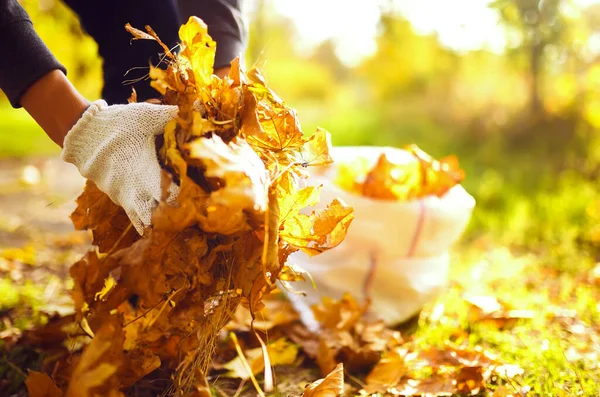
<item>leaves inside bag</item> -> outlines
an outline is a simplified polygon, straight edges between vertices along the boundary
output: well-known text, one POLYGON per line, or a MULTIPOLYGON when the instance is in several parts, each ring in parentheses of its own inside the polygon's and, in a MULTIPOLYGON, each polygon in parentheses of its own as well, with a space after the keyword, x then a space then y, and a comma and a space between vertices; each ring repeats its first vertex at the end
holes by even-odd
POLYGON ((409 161, 397 161, 382 152, 374 166, 364 158, 358 158, 350 162, 342 163, 337 166, 336 184, 346 191, 366 197, 384 200, 408 201, 431 195, 441 197, 457 184, 461 183, 465 176, 464 172, 459 166, 458 159, 454 156, 448 156, 438 161, 415 145, 409 145, 403 149, 411 156, 409 161))

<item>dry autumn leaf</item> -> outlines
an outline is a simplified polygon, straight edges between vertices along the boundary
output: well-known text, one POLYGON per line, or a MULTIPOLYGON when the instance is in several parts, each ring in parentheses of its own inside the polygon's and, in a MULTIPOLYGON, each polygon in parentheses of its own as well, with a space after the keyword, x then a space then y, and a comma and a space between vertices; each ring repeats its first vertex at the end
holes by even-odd
POLYGON ((467 312, 468 321, 472 323, 480 323, 491 324, 500 329, 506 329, 515 326, 519 320, 531 320, 535 313, 531 310, 520 310, 507 308, 494 297, 488 296, 465 296, 464 299, 469 306, 467 312))
MULTIPOLYGON (((298 346, 283 338, 281 338, 267 345, 267 349, 272 366, 283 365, 291 365, 296 361, 298 354, 298 346)), ((261 347, 245 351, 245 357, 254 375, 261 373, 264 370, 265 364, 261 347)), ((237 357, 223 366, 229 371, 223 376, 244 379, 249 379, 250 375, 240 357, 237 357)))
MULTIPOLYGON (((316 355, 316 361, 324 375, 332 371, 338 363, 343 363, 346 368, 351 371, 361 371, 368 370, 379 361, 384 352, 397 346, 401 341, 400 334, 385 327, 384 321, 368 321, 362 317, 367 307, 358 305, 351 295, 347 294, 341 300, 337 301, 325 297, 322 303, 313 307, 315 318, 321 324, 321 329, 316 337, 318 341, 318 349, 316 355)), ((307 343, 311 347, 311 341, 307 340, 300 343, 307 343)))
POLYGON ((410 145, 403 149, 412 156, 412 160, 408 162, 398 162, 382 153, 373 167, 364 159, 359 159, 353 162, 339 165, 337 176, 335 181, 342 189, 359 195, 376 199, 386 200, 407 201, 433 195, 440 197, 464 179, 464 171, 460 169, 457 158, 453 156, 447 157, 438 161, 423 151, 415 145, 410 145))
POLYGON ((365 379, 366 383, 364 390, 370 394, 377 392, 385 393, 387 389, 398 384, 398 383, 407 371, 405 360, 406 350, 402 348, 396 348, 383 355, 382 359, 378 362, 365 379))
POLYGON ((318 380, 307 386, 301 397, 338 397, 343 395, 344 391, 344 368, 343 364, 339 364, 324 378, 318 380))
POLYGON ((276 327, 283 326, 294 322, 298 320, 299 316, 290 302, 281 297, 275 297, 271 294, 266 296, 263 302, 264 306, 262 310, 254 314, 255 318, 252 318, 252 314, 249 309, 243 306, 239 306, 235 314, 232 319, 224 329, 238 332, 250 332, 252 325, 255 330, 268 331, 276 327))
POLYGON ((58 388, 54 382, 47 374, 30 370, 27 378, 25 381, 29 397, 62 397, 63 395, 62 391, 58 388))
POLYGON ((98 331, 95 335, 92 341, 86 348, 80 358, 74 370, 65 395, 67 397, 91 397, 111 395, 112 396, 123 396, 119 391, 120 383, 117 378, 117 372, 121 366, 122 360, 122 351, 123 337, 121 328, 115 320, 108 320, 98 331))

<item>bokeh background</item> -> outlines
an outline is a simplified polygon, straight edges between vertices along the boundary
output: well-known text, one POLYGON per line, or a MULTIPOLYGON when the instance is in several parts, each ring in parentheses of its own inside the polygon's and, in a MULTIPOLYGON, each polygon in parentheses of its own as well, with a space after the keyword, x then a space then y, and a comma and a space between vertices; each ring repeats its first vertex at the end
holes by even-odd
MULTIPOLYGON (((573 270, 595 261, 596 246, 600 243, 598 188, 597 178, 600 166, 600 2, 585 0, 418 0, 372 1, 316 0, 293 2, 285 0, 254 0, 246 3, 250 37, 245 63, 263 65, 268 82, 299 114, 306 132, 312 132, 318 125, 331 131, 335 145, 402 145, 414 143, 435 156, 457 154, 468 176, 463 184, 479 203, 464 241, 484 247, 492 243, 518 249, 552 251, 553 266, 573 270)), ((69 71, 69 77, 89 99, 98 99, 101 86, 101 64, 94 41, 85 35, 72 12, 57 0, 22 0, 40 35, 69 71)), ((59 150, 21 110, 11 109, 5 98, 0 98, 0 157, 58 156, 59 150)))

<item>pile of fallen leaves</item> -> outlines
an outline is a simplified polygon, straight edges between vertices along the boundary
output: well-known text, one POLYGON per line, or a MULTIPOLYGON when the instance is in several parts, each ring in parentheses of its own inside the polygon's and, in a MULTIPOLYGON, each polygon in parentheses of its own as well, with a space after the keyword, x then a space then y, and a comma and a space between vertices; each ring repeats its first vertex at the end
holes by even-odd
MULTIPOLYGON (((273 289, 277 278, 293 279, 295 274, 284 266, 289 255, 298 250, 314 255, 336 246, 342 241, 353 216, 353 209, 336 199, 327 208, 307 214, 299 211, 318 202, 318 188, 299 189, 299 179, 305 177, 305 166, 330 164, 328 132, 319 129, 310 138, 303 134, 296 114, 268 87, 257 68, 243 73, 236 58, 227 77, 219 78, 213 74, 215 44, 202 21, 193 16, 180 30, 180 51, 176 54, 164 45, 149 26, 145 32, 126 26, 136 39, 154 40, 163 47, 167 69, 150 67, 151 85, 162 95, 164 103, 179 106, 178 117, 166 126, 159 157, 163 167, 163 199, 152 214, 152 226, 143 237, 137 235, 125 213, 89 181, 71 218, 77 229, 91 230, 96 248, 71 267, 76 315, 51 322, 48 327, 28 336, 30 344, 67 341, 52 357, 52 373, 57 385, 69 396, 120 396, 126 388, 137 387, 149 373, 160 374, 145 385, 154 395, 162 393, 160 378, 168 393, 202 396, 207 393, 204 380, 219 332, 231 318, 240 303, 253 313, 262 309, 262 297, 273 289), (173 183, 181 187, 176 202, 167 202, 173 183), (82 354, 71 354, 76 348, 87 344, 82 354)), ((35 394, 35 387, 54 388, 46 375, 34 374, 27 383, 32 396, 60 394, 35 394)))
POLYGON ((336 184, 346 191, 370 198, 388 200, 407 201, 431 195, 441 197, 454 186, 462 182, 465 176, 464 171, 460 168, 456 156, 448 156, 438 161, 414 144, 403 148, 411 157, 410 161, 398 162, 382 153, 379 157, 375 165, 371 165, 365 158, 359 158, 347 163, 342 163, 337 166, 336 184))
MULTIPOLYGON (((312 367, 315 362, 324 378, 306 387, 303 396, 421 396, 478 395, 486 390, 493 380, 509 378, 522 374, 523 370, 518 366, 503 363, 490 352, 479 348, 472 348, 447 342, 441 346, 424 346, 419 339, 386 327, 383 321, 365 318, 367 306, 359 304, 348 294, 338 301, 326 298, 318 305, 313 306, 313 312, 320 325, 318 332, 311 332, 299 321, 288 301, 273 295, 266 301, 267 305, 257 316, 261 319, 260 330, 269 334, 271 341, 267 348, 271 364, 283 371, 287 367, 292 367, 296 373, 302 373, 302 366, 312 367), (318 387, 319 393, 312 394, 318 387)), ((215 378, 237 378, 241 380, 238 392, 249 378, 256 385, 255 376, 263 372, 264 364, 260 348, 249 328, 251 318, 246 310, 240 309, 228 329, 235 332, 227 343, 222 344, 220 351, 221 357, 231 351, 228 362, 214 366, 211 375, 215 378)), ((251 395, 254 390, 261 396, 262 391, 258 388, 243 395, 251 395)))

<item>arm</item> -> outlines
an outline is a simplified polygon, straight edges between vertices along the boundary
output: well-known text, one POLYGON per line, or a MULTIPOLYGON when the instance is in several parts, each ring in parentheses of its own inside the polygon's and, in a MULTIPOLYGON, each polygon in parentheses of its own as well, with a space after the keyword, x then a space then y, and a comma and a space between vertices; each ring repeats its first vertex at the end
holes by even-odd
MULTIPOLYGON (((103 100, 89 104, 66 78, 65 71, 36 34, 26 13, 15 0, 0 0, 0 55, 0 89, 4 91, 14 107, 24 107, 53 141, 63 147, 62 159, 75 165, 83 176, 91 180, 117 204, 122 206, 140 235, 150 223, 152 209, 162 197, 161 178, 161 169, 156 155, 155 136, 163 133, 166 123, 177 115, 177 107, 156 105, 145 103, 109 106, 103 100)), ((169 190, 172 201, 178 192, 176 185, 170 185, 169 190)))
POLYGON ((11 56, 0 56, 0 89, 6 93, 13 107, 19 107, 23 106, 45 131, 52 140, 61 146, 65 136, 70 129, 88 106, 87 101, 80 95, 66 78, 64 67, 57 61, 34 31, 31 21, 26 13, 16 0, 0 0, 0 51, 11 56))
POLYGON ((89 106, 89 102, 83 98, 61 71, 57 70, 53 70, 42 77, 29 87, 21 98, 20 103, 38 124, 55 143, 62 147, 65 136, 89 106))

